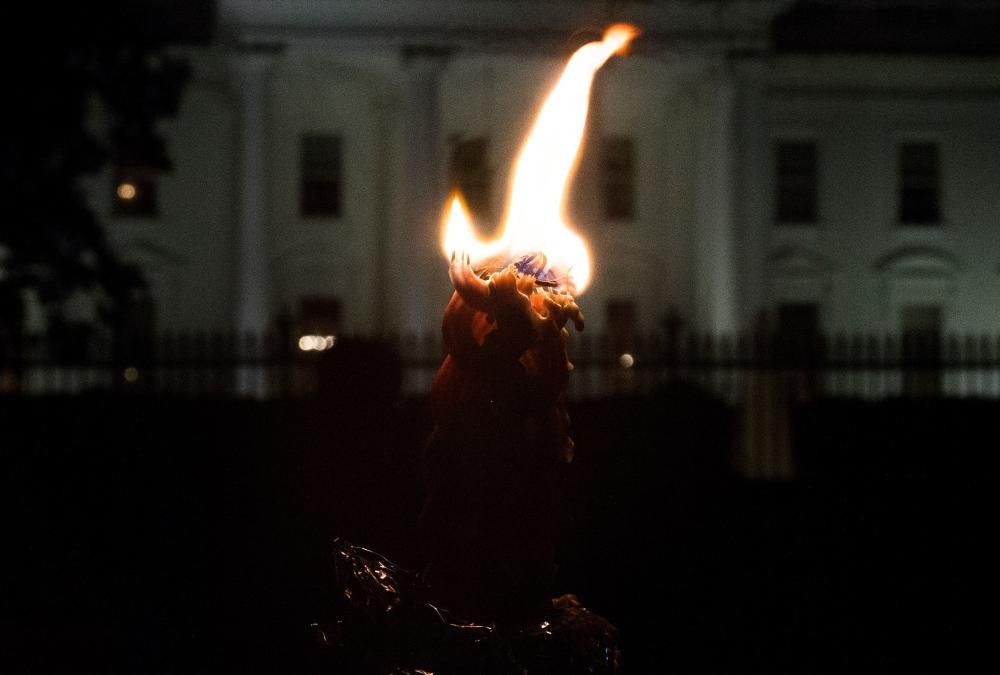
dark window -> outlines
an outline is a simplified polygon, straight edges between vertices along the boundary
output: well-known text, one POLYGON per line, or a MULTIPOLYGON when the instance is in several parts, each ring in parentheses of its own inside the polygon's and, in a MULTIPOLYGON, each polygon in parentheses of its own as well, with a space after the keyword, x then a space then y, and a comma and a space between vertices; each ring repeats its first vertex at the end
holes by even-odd
POLYGON ((339 217, 342 212, 342 140, 340 136, 332 134, 309 133, 302 137, 300 150, 301 196, 300 212, 302 216, 313 217, 339 217))
POLYGON ((819 306, 813 303, 791 303, 779 305, 778 310, 778 330, 783 335, 809 338, 818 335, 820 329, 819 306))
POLYGON ((795 371, 795 380, 790 379, 789 384, 793 385, 796 397, 812 397, 820 392, 821 384, 819 370, 815 367, 822 355, 820 337, 821 328, 820 305, 813 303, 790 303, 779 305, 777 313, 778 327, 778 335, 774 346, 777 351, 774 355, 786 367, 795 371))
POLYGON ((818 305, 813 303, 791 303, 778 305, 777 316, 778 346, 790 356, 797 357, 803 356, 815 349, 817 339, 820 333, 820 309, 818 305))
POLYGON ((336 335, 339 326, 341 315, 341 303, 339 298, 324 296, 308 296, 300 299, 299 314, 299 323, 303 334, 326 335, 336 335))
POLYGON ((449 182, 452 187, 460 192, 477 224, 481 229, 490 229, 489 225, 493 220, 491 193, 492 189, 492 173, 489 166, 489 140, 484 137, 464 139, 456 137, 452 139, 449 166, 449 182))
POLYGON ((940 222, 939 185, 939 153, 937 143, 904 143, 899 148, 899 221, 904 224, 935 224, 940 222))
POLYGON ((941 393, 941 369, 942 311, 939 305, 910 305, 902 308, 901 313, 902 342, 904 366, 903 381, 903 393, 912 396, 935 396, 941 393))
POLYGON ((155 218, 158 214, 158 171, 154 169, 141 167, 119 167, 115 170, 113 185, 113 211, 116 216, 155 218))
POLYGON ((154 354, 156 327, 156 309, 154 299, 147 289, 133 289, 120 308, 120 322, 117 327, 116 338, 118 357, 127 361, 132 366, 144 359, 152 359, 154 354))
POLYGON ((637 327, 637 315, 634 301, 625 299, 612 299, 607 302, 605 310, 607 331, 610 349, 616 354, 627 352, 634 350, 637 327))
POLYGON ((636 217, 635 180, 635 167, 634 146, 631 138, 623 136, 614 136, 603 139, 600 168, 603 209, 606 220, 615 221, 634 221, 636 217))
POLYGON ((817 162, 817 147, 815 142, 805 141, 779 142, 776 147, 776 222, 784 224, 816 224, 818 211, 817 162))
POLYGON ((901 309, 901 323, 904 334, 911 334, 935 336, 941 336, 942 312, 939 305, 907 305, 901 309))

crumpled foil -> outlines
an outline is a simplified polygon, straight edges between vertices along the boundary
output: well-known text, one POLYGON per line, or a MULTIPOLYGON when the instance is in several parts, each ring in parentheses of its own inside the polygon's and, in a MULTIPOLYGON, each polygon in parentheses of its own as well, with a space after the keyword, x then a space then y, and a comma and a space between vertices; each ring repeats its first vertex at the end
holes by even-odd
POLYGON ((330 583, 329 617, 310 626, 319 645, 321 667, 331 672, 364 675, 607 675, 620 673, 620 656, 616 629, 606 620, 583 607, 572 594, 553 599, 550 612, 516 624, 478 623, 455 616, 447 609, 428 602, 427 591, 418 574, 401 568, 376 552, 338 539, 333 546, 333 577, 330 583))

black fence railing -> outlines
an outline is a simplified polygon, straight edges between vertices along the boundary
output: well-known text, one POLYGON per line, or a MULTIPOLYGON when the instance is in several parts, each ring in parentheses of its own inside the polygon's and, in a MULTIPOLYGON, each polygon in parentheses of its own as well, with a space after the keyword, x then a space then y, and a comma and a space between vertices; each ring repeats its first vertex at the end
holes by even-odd
MULTIPOLYGON (((748 477, 775 479, 791 477, 795 472, 793 447, 795 416, 800 407, 825 398, 846 398, 873 401, 904 397, 975 398, 1000 399, 1000 335, 803 335, 747 334, 738 336, 658 333, 646 335, 614 335, 572 334, 568 350, 574 366, 567 395, 574 401, 613 395, 677 394, 678 386, 726 404, 735 417, 734 462, 748 477)), ((378 339, 324 336, 266 336, 196 333, 166 335, 126 341, 31 336, 0 341, 0 395, 62 395, 99 391, 189 397, 240 397, 277 398, 327 396, 350 402, 351 397, 389 397, 426 394, 444 355, 439 334, 397 336, 378 339)))
MULTIPOLYGON (((670 381, 687 381, 728 402, 736 404, 765 390, 782 390, 782 395, 798 399, 837 397, 872 399, 903 396, 928 396, 1000 398, 1000 335, 888 335, 862 334, 823 336, 764 334, 720 335, 704 334, 593 335, 587 332, 570 336, 569 351, 575 370, 570 380, 570 397, 579 398, 617 394, 650 393, 670 381)), ((284 397, 316 394, 346 378, 355 386, 367 378, 377 378, 376 384, 399 387, 407 394, 427 392, 444 354, 439 334, 391 336, 382 338, 256 335, 197 332, 124 340, 35 336, 0 340, 0 392, 30 394, 71 393, 96 390, 114 390, 185 395, 284 397)))

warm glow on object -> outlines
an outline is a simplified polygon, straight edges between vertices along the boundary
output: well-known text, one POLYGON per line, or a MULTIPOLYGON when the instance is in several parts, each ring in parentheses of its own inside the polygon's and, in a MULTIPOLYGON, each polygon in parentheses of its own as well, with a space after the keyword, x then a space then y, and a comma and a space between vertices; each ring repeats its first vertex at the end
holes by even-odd
POLYGON ((137 191, 136 187, 131 183, 125 182, 118 185, 117 190, 117 195, 120 199, 128 201, 133 199, 136 197, 137 191))
POLYGON ((474 266, 501 256, 504 264, 535 253, 543 254, 553 275, 577 296, 584 291, 591 280, 591 261, 585 242, 564 222, 570 180, 578 163, 589 104, 590 93, 595 73, 611 56, 623 49, 636 34, 636 29, 622 23, 608 28, 601 41, 586 44, 573 54, 559 80, 548 96, 516 161, 506 218, 500 235, 494 241, 482 241, 476 234, 464 205, 456 196, 451 197, 443 229, 442 250, 447 257, 464 252, 470 257, 474 266))
POLYGON ((623 368, 628 369, 633 367, 635 363, 635 360, 632 354, 628 353, 622 353, 619 358, 619 365, 623 368))

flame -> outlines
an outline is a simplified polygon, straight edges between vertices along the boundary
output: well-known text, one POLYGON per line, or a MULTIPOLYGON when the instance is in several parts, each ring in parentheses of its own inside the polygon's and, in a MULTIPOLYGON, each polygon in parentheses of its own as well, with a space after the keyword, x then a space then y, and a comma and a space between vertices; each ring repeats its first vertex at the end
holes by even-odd
POLYGON ((615 23, 606 30, 601 41, 588 43, 573 54, 559 80, 546 99, 516 162, 506 218, 500 235, 492 241, 484 241, 476 235, 466 208, 458 195, 452 195, 443 228, 442 247, 446 256, 465 251, 475 264, 499 258, 510 261, 535 253, 543 253, 547 258, 549 270, 573 292, 580 295, 591 280, 591 264, 586 242, 565 223, 565 208, 570 180, 578 163, 588 109, 591 88, 596 71, 613 55, 623 50, 638 32, 633 26, 615 23))

